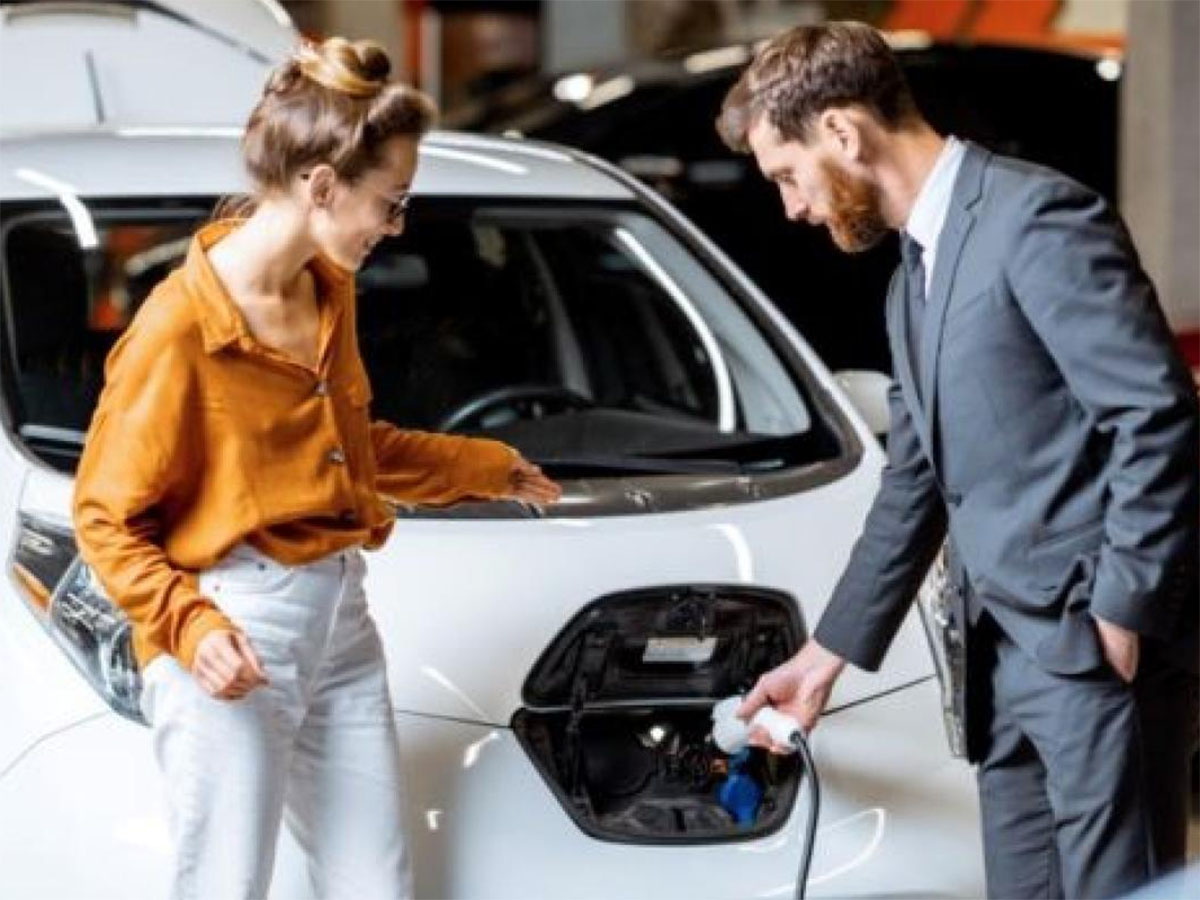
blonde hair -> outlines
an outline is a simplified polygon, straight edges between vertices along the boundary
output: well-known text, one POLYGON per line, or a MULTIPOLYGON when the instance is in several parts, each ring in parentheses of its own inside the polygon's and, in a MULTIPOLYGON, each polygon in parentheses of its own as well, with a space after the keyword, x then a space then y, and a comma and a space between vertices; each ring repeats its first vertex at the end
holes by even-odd
POLYGON ((390 79, 391 63, 385 51, 375 42, 332 37, 320 43, 303 42, 268 77, 263 94, 249 117, 242 140, 243 159, 255 189, 251 196, 227 198, 217 207, 216 217, 249 215, 266 192, 287 189, 295 176, 306 169, 322 163, 331 165, 338 177, 352 183, 380 162, 383 145, 396 136, 419 140, 435 125, 437 107, 431 97, 404 83, 390 79))

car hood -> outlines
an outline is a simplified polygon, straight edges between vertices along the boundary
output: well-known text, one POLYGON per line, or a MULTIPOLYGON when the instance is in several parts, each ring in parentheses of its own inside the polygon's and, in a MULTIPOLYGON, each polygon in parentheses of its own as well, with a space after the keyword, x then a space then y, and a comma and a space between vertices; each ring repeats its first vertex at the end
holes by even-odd
MULTIPOLYGON (((875 476, 861 471, 839 481, 788 498, 710 510, 597 519, 470 522, 400 521, 384 549, 368 555, 367 587, 372 613, 383 635, 394 705, 401 711, 503 725, 527 702, 522 686, 541 655, 583 607, 610 594, 656 587, 690 585, 749 585, 783 591, 799 603, 803 627, 811 632, 844 566, 874 490, 875 476)), ((850 702, 930 674, 930 656, 918 628, 909 623, 880 675, 867 678, 855 673, 841 681, 834 703, 850 702)))
MULTIPOLYGON (((745 585, 781 591, 798 602, 802 627, 811 633, 844 567, 878 485, 883 454, 871 446, 854 469, 837 479, 782 498, 691 511, 587 518, 507 519, 400 519, 383 548, 366 554, 368 603, 384 644, 393 704, 399 712, 505 726, 525 703, 522 686, 543 652, 576 615, 591 602, 613 593, 666 586, 697 585, 745 585)), ((837 684, 830 708, 864 699, 930 675, 934 669, 926 642, 914 612, 899 633, 879 673, 868 675, 849 668, 837 684)), ((37 467, 30 472, 20 499, 21 510, 69 522, 71 479, 37 467)))

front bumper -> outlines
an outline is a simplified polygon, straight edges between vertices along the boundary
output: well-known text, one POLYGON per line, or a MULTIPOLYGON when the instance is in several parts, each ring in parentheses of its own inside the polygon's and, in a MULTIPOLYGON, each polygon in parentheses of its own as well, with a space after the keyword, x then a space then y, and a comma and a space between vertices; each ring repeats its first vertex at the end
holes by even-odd
MULTIPOLYGON (((397 719, 408 775, 410 821, 418 896, 448 898, 710 898, 787 897, 792 896, 809 793, 802 785, 787 825, 770 837, 730 844, 673 847, 615 844, 590 838, 568 819, 509 729, 399 713, 397 719)), ((812 737, 824 801, 809 887, 809 897, 980 896, 984 893, 976 795, 969 768, 949 756, 940 719, 937 683, 933 678, 829 714, 812 737)), ((148 731, 109 712, 43 738, 0 781, 0 895, 47 898, 164 896, 169 855, 165 811, 148 731)), ((308 896, 302 857, 284 828, 271 896, 290 899, 308 896)))
MULTIPOLYGON (((787 824, 775 834, 753 841, 697 846, 653 846, 612 843, 590 838, 571 822, 509 729, 400 714, 398 721, 409 779, 410 815, 419 897, 555 898, 792 897, 810 794, 802 784, 787 824)), ((812 747, 821 778, 823 802, 808 896, 981 896, 984 892, 976 792, 970 768, 949 756, 941 720, 937 681, 931 678, 867 702, 831 712, 814 734, 812 747)))

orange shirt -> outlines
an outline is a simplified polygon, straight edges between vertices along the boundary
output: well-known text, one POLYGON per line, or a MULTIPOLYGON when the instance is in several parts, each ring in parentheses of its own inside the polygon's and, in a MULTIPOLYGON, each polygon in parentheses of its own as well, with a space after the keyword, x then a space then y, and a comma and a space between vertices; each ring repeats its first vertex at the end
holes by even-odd
POLYGON ((143 665, 160 652, 171 653, 190 669, 198 641, 213 629, 234 627, 213 602, 199 594, 196 573, 214 564, 243 539, 285 565, 305 564, 351 545, 379 548, 390 532, 394 518, 385 497, 406 503, 444 504, 467 498, 492 499, 507 494, 515 452, 500 442, 410 431, 369 419, 370 385, 356 344, 354 275, 319 256, 311 264, 321 312, 318 368, 313 369, 256 342, 211 267, 205 252, 239 224, 224 220, 203 227, 193 239, 185 264, 157 286, 113 349, 106 363, 106 384, 93 419, 75 480, 74 515, 79 550, 110 596, 132 620, 134 653, 143 665))

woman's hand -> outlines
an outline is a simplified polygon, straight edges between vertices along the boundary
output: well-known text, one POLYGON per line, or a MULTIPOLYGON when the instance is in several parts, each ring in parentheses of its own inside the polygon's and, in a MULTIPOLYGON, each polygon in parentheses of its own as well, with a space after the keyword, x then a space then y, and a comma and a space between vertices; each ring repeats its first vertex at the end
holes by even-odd
POLYGON ((239 632, 225 629, 217 629, 204 636, 199 643, 193 661, 192 674, 207 693, 215 698, 230 701, 240 699, 258 687, 269 682, 266 672, 247 638, 239 632))
POLYGON ((509 476, 509 482, 511 490, 510 497, 520 501, 541 505, 557 502, 562 497, 562 489, 560 485, 547 477, 538 466, 518 455, 509 476))

